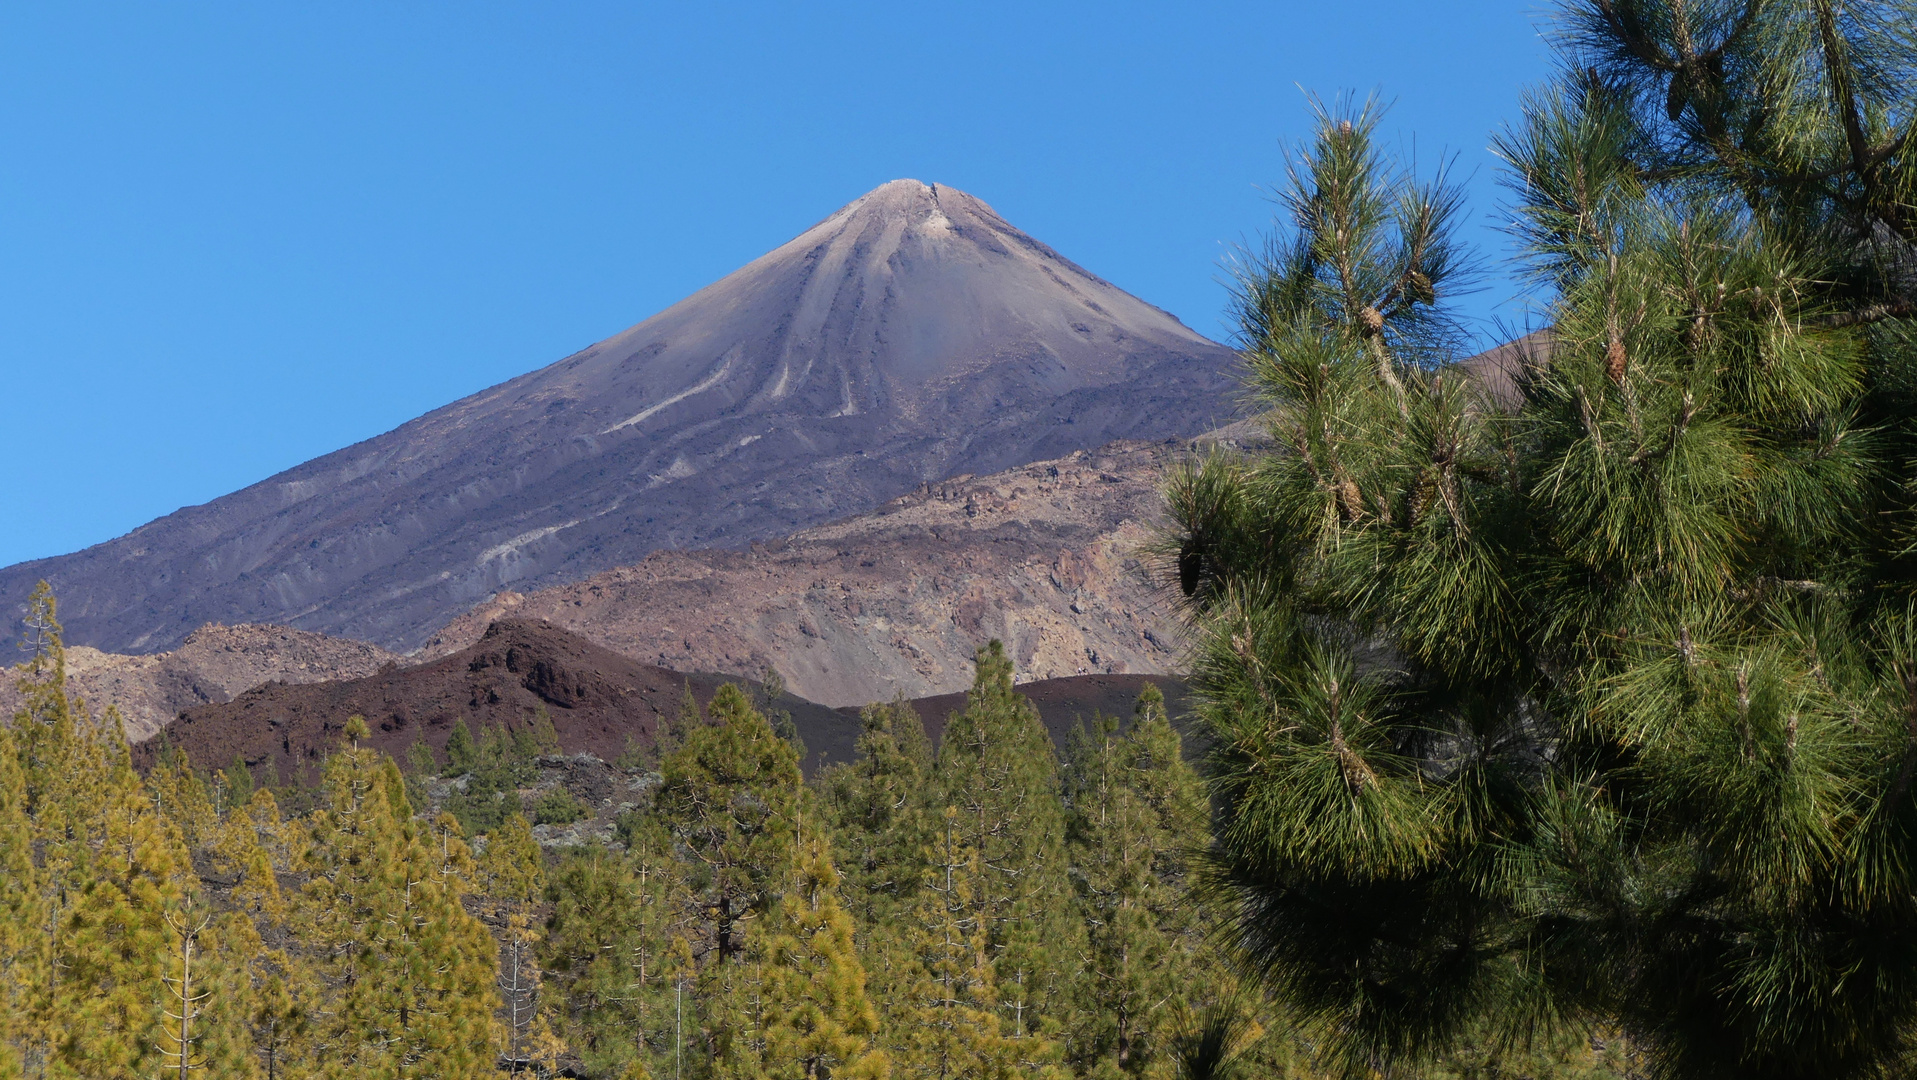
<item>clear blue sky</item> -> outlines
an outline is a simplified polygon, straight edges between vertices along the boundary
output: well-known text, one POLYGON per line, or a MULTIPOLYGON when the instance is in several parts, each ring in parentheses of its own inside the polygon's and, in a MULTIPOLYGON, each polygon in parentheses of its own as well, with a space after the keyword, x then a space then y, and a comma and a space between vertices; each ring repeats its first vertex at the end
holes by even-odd
MULTIPOLYGON (((15 4, 0 9, 0 388, 7 413, 7 491, 0 505, 0 565, 78 549, 382 431, 453 399, 550 362, 640 320, 789 238, 879 182, 906 176, 961 187, 1064 254, 1213 336, 1224 336, 1220 259, 1270 225, 1264 190, 1281 175, 1282 148, 1308 127, 1302 91, 1377 90, 1396 101, 1388 129, 1429 163, 1447 148, 1474 177, 1473 230, 1490 255, 1502 255, 1495 168, 1485 142, 1549 63, 1535 3, 1301 2, 867 4, 355 2, 15 4)), ((1497 278, 1473 306, 1487 317, 1514 287, 1497 278)))

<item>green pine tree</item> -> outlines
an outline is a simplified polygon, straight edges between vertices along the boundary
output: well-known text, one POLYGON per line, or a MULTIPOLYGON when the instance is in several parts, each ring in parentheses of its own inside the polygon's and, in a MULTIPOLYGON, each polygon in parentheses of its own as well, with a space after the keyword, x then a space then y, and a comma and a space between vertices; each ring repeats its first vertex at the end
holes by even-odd
POLYGON ((1172 482, 1176 566, 1195 619, 1201 710, 1215 740, 1217 883, 1247 960, 1346 1069, 1409 1071, 1467 1047, 1622 1030, 1652 1076, 1869 1077, 1908 1069, 1917 1014, 1916 795, 1917 580, 1910 557, 1917 327, 1912 326, 1913 10, 1907 3, 1690 4, 1667 0, 1576 0, 1561 15, 1563 68, 1498 144, 1512 166, 1518 230, 1553 333, 1505 373, 1444 369, 1455 339, 1447 306, 1469 265, 1450 236, 1458 190, 1409 180, 1374 149, 1375 110, 1325 113, 1291 180, 1289 233, 1248 266, 1239 303, 1246 358, 1281 453, 1198 462, 1172 482))
POLYGON ((1183 759, 1179 738, 1166 716, 1163 696, 1153 685, 1140 694, 1131 728, 1121 733, 1116 718, 1101 717, 1075 732, 1067 751, 1068 845, 1088 941, 1080 989, 1082 1000, 1070 1050, 1080 1071, 1144 1075, 1158 1062, 1175 1001, 1201 1002, 1224 981, 1205 945, 1209 928, 1190 889, 1189 856, 1203 845, 1206 822, 1201 780, 1183 759))
POLYGON ((1014 690, 1012 663, 995 640, 978 652, 975 680, 964 710, 948 720, 936 764, 931 805, 955 809, 960 844, 978 853, 982 874, 972 895, 995 969, 999 1002, 1009 1039, 1055 1034, 1070 1024, 1073 989, 1084 948, 1084 924, 1074 916, 1056 752, 1034 706, 1014 690))
POLYGON ((478 762, 478 747, 463 717, 455 720, 446 745, 448 764, 445 775, 451 779, 469 774, 478 762))
POLYGON ((683 991, 688 986, 692 905, 679 864, 669 856, 670 840, 656 822, 647 821, 628 831, 630 853, 624 856, 595 847, 571 852, 550 876, 547 895, 553 907, 538 949, 552 992, 559 1001, 560 1031, 587 1076, 611 1080, 636 1067, 656 1075, 672 1075, 675 1049, 682 1045, 683 991), (677 951, 688 957, 683 967, 673 960, 677 951))
POLYGON ((1017 1042, 1004 1036, 998 983, 977 893, 988 881, 977 850, 965 844, 960 811, 949 806, 942 814, 923 861, 927 867, 911 911, 910 963, 885 1033, 892 1061, 899 1075, 944 1080, 1004 1080, 1030 1072, 1049 1078, 1063 1073, 1048 1061, 1034 1070, 1023 1062, 1054 1057, 1056 1048, 1041 1036, 1029 1035, 1017 1042))
POLYGON ((236 754, 234 760, 220 775, 224 809, 247 806, 256 787, 251 769, 242 755, 236 754))
POLYGON ((932 769, 933 753, 921 720, 903 697, 893 702, 868 705, 861 712, 861 733, 856 743, 856 760, 824 769, 816 782, 836 846, 835 860, 842 868, 853 915, 863 930, 895 923, 917 888, 922 869, 916 864, 927 842, 924 790, 932 769))
POLYGON ((655 797, 655 814, 677 844, 684 845, 696 868, 691 880, 712 930, 705 946, 711 963, 720 965, 744 954, 746 920, 762 913, 793 864, 795 830, 804 794, 796 749, 778 736, 737 685, 722 686, 710 705, 711 722, 689 731, 682 745, 662 762, 663 781, 655 797))
POLYGON ((909 918, 924 869, 923 858, 932 824, 927 788, 934 756, 920 719, 903 697, 894 702, 869 705, 861 711, 862 731, 856 743, 856 760, 825 768, 815 782, 843 876, 842 892, 855 924, 872 994, 888 1025, 906 1022, 896 1011, 907 998, 902 980, 911 977, 910 948, 914 929, 909 918))

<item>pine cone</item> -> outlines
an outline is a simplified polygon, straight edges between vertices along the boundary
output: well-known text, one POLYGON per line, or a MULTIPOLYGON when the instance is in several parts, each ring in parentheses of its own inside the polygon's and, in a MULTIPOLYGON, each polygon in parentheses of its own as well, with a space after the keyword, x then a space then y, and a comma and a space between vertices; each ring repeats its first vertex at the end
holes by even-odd
POLYGON ((1406 277, 1406 294, 1412 302, 1430 305, 1435 304, 1435 290, 1428 276, 1417 270, 1412 270, 1406 277))
POLYGON ((1360 321, 1364 329, 1365 336, 1375 336, 1382 331, 1384 324, 1384 317, 1375 307, 1367 306, 1359 312, 1360 321))
POLYGON ((1337 485, 1337 493, 1347 521, 1354 521, 1360 518, 1364 512, 1360 490, 1353 480, 1346 478, 1337 485))
POLYGON ((1669 121, 1676 122, 1681 116, 1690 99, 1683 74, 1674 74, 1671 78, 1666 97, 1666 114, 1669 121))
POLYGON ((1606 375, 1616 385, 1622 386, 1627 367, 1627 355, 1622 341, 1614 336, 1610 341, 1606 353, 1606 375))

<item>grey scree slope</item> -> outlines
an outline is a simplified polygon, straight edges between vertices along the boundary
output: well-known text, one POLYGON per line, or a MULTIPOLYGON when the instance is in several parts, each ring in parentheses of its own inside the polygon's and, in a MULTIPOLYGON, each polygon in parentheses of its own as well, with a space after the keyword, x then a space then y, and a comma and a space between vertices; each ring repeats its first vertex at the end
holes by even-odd
POLYGON ((1199 433, 1231 417, 1233 354, 1017 230, 981 201, 957 190, 902 179, 880 186, 772 252, 639 325, 556 363, 444 407, 391 431, 78 553, 0 568, 0 610, 11 618, 40 577, 54 584, 71 642, 127 653, 171 649, 203 623, 274 622, 408 650, 455 615, 507 585, 523 591, 582 578, 668 548, 739 546, 875 507, 930 480, 993 471, 1123 439, 1199 433))

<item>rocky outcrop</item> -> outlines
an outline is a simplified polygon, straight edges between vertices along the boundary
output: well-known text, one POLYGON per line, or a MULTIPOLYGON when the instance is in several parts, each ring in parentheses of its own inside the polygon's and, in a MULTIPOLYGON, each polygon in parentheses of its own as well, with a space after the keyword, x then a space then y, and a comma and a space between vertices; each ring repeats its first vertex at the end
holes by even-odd
MULTIPOLYGON (((371 644, 278 626, 209 624, 196 630, 174 651, 144 655, 111 654, 79 645, 68 650, 69 689, 98 713, 111 705, 121 713, 129 739, 137 742, 151 737, 184 710, 201 705, 223 703, 267 681, 301 684, 366 676, 401 659, 371 644)), ((0 668, 0 715, 10 715, 18 706, 17 671, 0 668)))
MULTIPOLYGON (((270 771, 287 782, 312 783, 325 756, 340 745, 347 720, 355 714, 367 720, 371 745, 403 761, 415 741, 442 752, 455 724, 463 720, 476 737, 486 728, 524 728, 548 719, 565 754, 585 753, 607 762, 618 758, 630 747, 649 748, 661 722, 677 715, 686 692, 705 703, 726 679, 712 675, 684 675, 618 655, 538 619, 499 620, 466 648, 431 662, 407 668, 390 667, 364 678, 304 685, 266 683, 228 702, 188 710, 168 729, 168 741, 201 768, 225 767, 237 757, 259 772, 270 771)), ((850 750, 858 719, 787 695, 776 702, 822 741, 850 750)), ((155 742, 137 747, 136 762, 151 761, 155 742)), ((731 679, 757 692, 757 683, 731 679)))
MULTIPOLYGON (((614 772, 643 773, 628 750, 650 751, 660 726, 680 711, 686 694, 706 704, 724 682, 737 682, 764 708, 783 714, 805 745, 807 771, 853 759, 860 722, 857 708, 830 709, 787 692, 773 699, 756 680, 671 671, 622 656, 541 619, 509 618, 493 622, 468 647, 411 668, 388 667, 363 678, 296 685, 272 681, 227 702, 189 709, 169 727, 167 742, 201 769, 227 768, 242 760, 257 777, 311 785, 326 755, 341 744, 348 719, 357 714, 368 722, 368 744, 404 762, 415 742, 432 748, 442 763, 451 729, 462 720, 476 736, 489 729, 526 729, 550 722, 558 753, 540 759, 541 768, 593 808, 614 807, 644 786, 614 772)), ((1022 683, 1022 689, 1061 748, 1072 728, 1101 714, 1128 718, 1134 700, 1148 680, 1162 688, 1175 715, 1181 713, 1186 691, 1178 680, 1127 675, 1086 675, 1022 683)), ((912 702, 935 741, 965 701, 962 692, 912 702)), ((135 746, 135 762, 144 767, 157 759, 158 739, 135 746)))
POLYGON ((506 616, 550 620, 616 652, 667 668, 755 675, 774 665, 795 694, 834 707, 958 692, 969 686, 976 647, 995 637, 1007 643, 1021 680, 1103 673, 1162 674, 1176 669, 1181 626, 1171 598, 1155 587, 1149 545, 1158 515, 1163 468, 1186 449, 1181 442, 1121 442, 982 477, 959 476, 894 499, 878 510, 744 551, 671 551, 571 584, 530 593, 503 592, 454 621, 428 642, 421 655, 432 658, 469 647, 493 620, 506 616))

